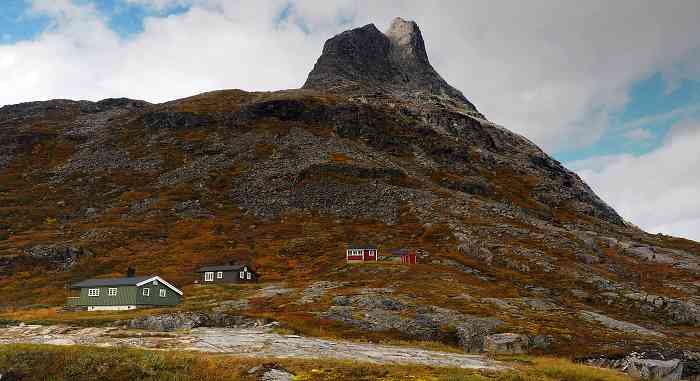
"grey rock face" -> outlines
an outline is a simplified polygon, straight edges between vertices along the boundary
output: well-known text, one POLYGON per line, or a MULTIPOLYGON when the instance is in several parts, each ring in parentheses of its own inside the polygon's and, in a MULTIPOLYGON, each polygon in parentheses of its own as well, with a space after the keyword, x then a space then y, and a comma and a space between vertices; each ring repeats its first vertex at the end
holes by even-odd
POLYGON ((296 302, 299 304, 307 304, 315 301, 321 298, 325 294, 327 290, 338 288, 343 286, 342 283, 327 281, 318 281, 310 285, 302 291, 302 297, 296 302))
POLYGON ((636 379, 652 379, 665 381, 690 380, 694 380, 698 378, 698 354, 694 352, 684 351, 673 351, 669 352, 665 351, 650 350, 641 352, 633 352, 623 356, 617 357, 608 357, 604 356, 585 359, 584 362, 590 365, 612 368, 617 369, 626 373, 636 379))
POLYGON ((127 327, 134 329, 140 329, 156 331, 174 331, 180 329, 190 329, 200 327, 213 327, 244 328, 257 327, 268 323, 268 321, 218 313, 184 312, 175 313, 152 316, 146 316, 133 319, 126 322, 127 327))
POLYGON ((449 327, 455 330, 456 337, 466 352, 479 352, 483 349, 483 338, 504 322, 490 317, 477 317, 465 315, 449 309, 432 306, 409 304, 387 295, 362 294, 350 296, 338 296, 333 299, 335 305, 322 314, 323 317, 343 322, 349 325, 372 331, 383 331, 396 330, 411 338, 423 340, 435 340, 445 336, 444 327, 449 327))
POLYGON ((589 311, 582 311, 578 314, 585 320, 597 322, 608 328, 641 335, 663 336, 663 334, 651 330, 632 323, 617 320, 601 314, 589 311))
POLYGON ((457 325, 456 327, 460 345, 464 348, 465 352, 481 352, 484 348, 484 338, 494 332, 496 327, 504 323, 496 318, 472 318, 474 319, 469 319, 457 325))
POLYGON ((325 43, 322 54, 310 74, 303 88, 335 92, 352 93, 372 92, 378 89, 399 95, 415 92, 420 93, 427 92, 432 95, 448 99, 471 111, 476 111, 475 107, 467 100, 461 92, 448 84, 434 69, 429 62, 421 32, 415 22, 396 18, 385 35, 372 24, 344 32, 330 39, 325 43))
POLYGON ((48 245, 36 245, 25 249, 25 253, 26 253, 33 258, 41 260, 43 262, 47 262, 52 264, 60 270, 69 270, 80 258, 94 255, 91 251, 83 248, 70 245, 60 244, 50 244, 48 245))

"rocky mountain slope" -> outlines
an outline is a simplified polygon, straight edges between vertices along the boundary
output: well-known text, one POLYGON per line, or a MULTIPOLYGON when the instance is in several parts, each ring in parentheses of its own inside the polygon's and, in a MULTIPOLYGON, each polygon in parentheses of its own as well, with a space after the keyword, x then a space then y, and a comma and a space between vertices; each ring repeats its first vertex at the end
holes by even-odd
POLYGON ((683 361, 690 361, 700 333, 699 243, 646 233, 626 223, 577 176, 525 138, 491 122, 431 67, 417 24, 397 19, 386 34, 370 25, 339 34, 326 42, 323 52, 302 89, 273 92, 216 91, 160 104, 127 99, 109 99, 98 102, 59 100, 12 105, 0 108, 0 307, 15 311, 61 304, 67 294, 64 285, 86 277, 123 273, 129 263, 143 273, 157 273, 186 290, 186 308, 226 309, 253 316, 272 316, 295 329, 320 335, 441 341, 471 351, 482 351, 486 334, 505 333, 488 340, 509 340, 527 350, 580 355, 626 353, 635 349, 686 350, 683 361), (242 260, 252 261, 266 282, 285 282, 255 290, 206 289, 191 285, 200 265, 242 260), (385 261, 370 265, 345 265, 344 250, 348 240, 378 244, 383 252, 400 247, 419 248, 419 264, 410 268, 385 261))

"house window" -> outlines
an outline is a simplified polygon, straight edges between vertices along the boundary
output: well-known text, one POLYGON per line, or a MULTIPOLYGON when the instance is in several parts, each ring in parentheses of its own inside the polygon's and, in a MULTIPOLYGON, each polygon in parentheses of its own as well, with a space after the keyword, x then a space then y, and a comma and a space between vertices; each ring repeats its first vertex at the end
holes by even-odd
POLYGON ((164 289, 160 289, 159 292, 159 296, 162 297, 166 297, 167 293, 168 292, 164 289))
POLYGON ((205 272, 205 281, 213 281, 214 279, 214 272, 205 272))
POLYGON ((93 297, 99 297, 100 293, 100 290, 96 288, 92 289, 89 289, 88 292, 88 296, 93 297))
POLYGON ((143 288, 142 293, 143 296, 150 296, 150 289, 148 288, 143 288))
POLYGON ((117 288, 109 288, 108 291, 108 296, 116 296, 117 294, 117 288))
POLYGON ((249 280, 251 279, 251 273, 246 273, 246 279, 249 280))
POLYGON ((158 281, 156 280, 155 280, 151 283, 154 285, 158 285, 158 281))
POLYGON ((239 276, 240 279, 244 279, 245 275, 245 271, 240 271, 239 276))
POLYGON ((216 277, 218 279, 222 279, 223 277, 223 273, 224 272, 221 271, 217 272, 216 277))

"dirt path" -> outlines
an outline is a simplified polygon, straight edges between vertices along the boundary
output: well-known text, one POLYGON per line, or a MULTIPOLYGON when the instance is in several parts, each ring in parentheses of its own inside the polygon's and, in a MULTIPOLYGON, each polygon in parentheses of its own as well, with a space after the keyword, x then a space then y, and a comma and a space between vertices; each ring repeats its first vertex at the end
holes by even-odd
POLYGON ((281 335, 261 329, 196 328, 189 331, 164 333, 128 330, 117 328, 85 328, 65 326, 49 326, 26 325, 0 328, 0 344, 26 343, 60 345, 93 345, 103 347, 127 347, 164 350, 183 350, 234 354, 240 356, 290 358, 327 358, 378 363, 411 364, 497 370, 506 368, 505 365, 479 355, 458 354, 405 347, 365 344, 305 337, 293 335, 281 335))

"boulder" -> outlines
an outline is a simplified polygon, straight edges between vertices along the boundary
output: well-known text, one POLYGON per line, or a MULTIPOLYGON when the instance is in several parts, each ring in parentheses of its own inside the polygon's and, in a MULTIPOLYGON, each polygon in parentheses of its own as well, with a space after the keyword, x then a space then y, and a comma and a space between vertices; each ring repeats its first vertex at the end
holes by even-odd
POLYGON ((466 352, 481 352, 484 348, 484 341, 485 337, 495 332, 495 328, 504 323, 496 318, 489 317, 484 318, 475 318, 467 320, 456 326, 457 335, 459 339, 459 343, 466 352))
POLYGON ((615 369, 619 370, 628 374, 636 379, 653 379, 663 381, 692 380, 696 380, 700 379, 700 354, 687 350, 671 349, 650 349, 640 352, 633 352, 626 355, 618 356, 601 356, 583 359, 584 362, 590 365, 615 369))
POLYGON ((500 334, 493 334, 485 337, 483 347, 485 352, 493 354, 518 354, 527 353, 529 346, 529 339, 526 335, 513 333, 504 333, 500 334))
POLYGON ((683 374, 683 364, 680 359, 661 360, 649 359, 644 359, 631 357, 625 360, 627 361, 626 371, 631 377, 638 379, 651 379, 665 381, 676 381, 680 380, 683 374))
POLYGON ((262 365, 251 368, 247 373, 252 376, 259 380, 264 381, 291 381, 295 379, 295 375, 291 372, 280 365, 275 363, 267 363, 262 365))

